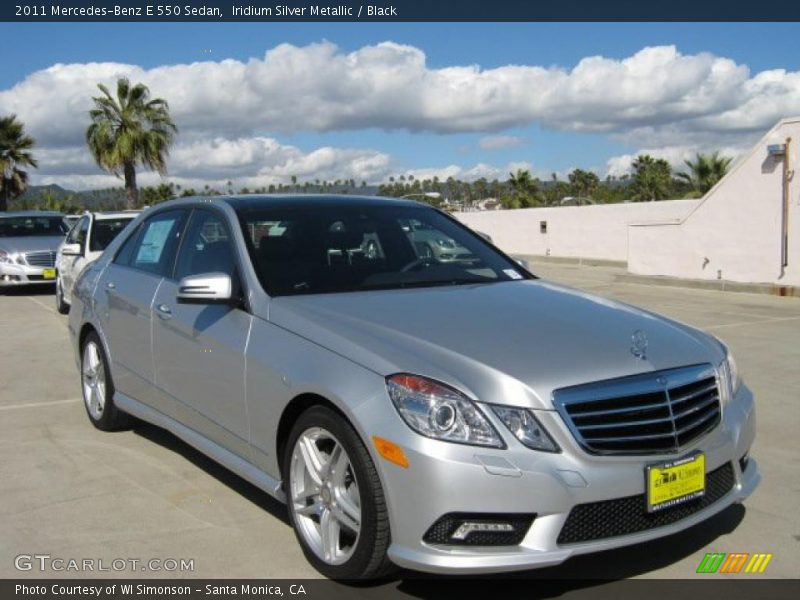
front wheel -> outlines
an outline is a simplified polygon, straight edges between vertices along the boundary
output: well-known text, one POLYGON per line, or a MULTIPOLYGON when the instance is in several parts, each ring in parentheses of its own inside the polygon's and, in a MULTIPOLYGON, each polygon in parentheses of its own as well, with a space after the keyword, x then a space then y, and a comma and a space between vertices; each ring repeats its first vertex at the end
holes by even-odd
POLYGON ((92 331, 87 337, 83 345, 81 367, 81 380, 84 403, 88 417, 94 426, 103 431, 112 431, 126 428, 130 423, 130 417, 115 406, 113 399, 114 387, 108 362, 101 342, 96 332, 92 331))
POLYGON ((374 579, 388 574, 393 568, 386 555, 390 542, 390 531, 385 500, 377 471, 364 445, 354 430, 339 414, 325 407, 316 406, 303 413, 294 426, 287 443, 283 467, 290 520, 306 557, 319 572, 332 579, 374 579))
POLYGON ((56 307, 59 314, 65 315, 69 313, 70 308, 70 304, 65 301, 63 293, 63 288, 60 277, 56 281, 56 292, 55 297, 56 307))

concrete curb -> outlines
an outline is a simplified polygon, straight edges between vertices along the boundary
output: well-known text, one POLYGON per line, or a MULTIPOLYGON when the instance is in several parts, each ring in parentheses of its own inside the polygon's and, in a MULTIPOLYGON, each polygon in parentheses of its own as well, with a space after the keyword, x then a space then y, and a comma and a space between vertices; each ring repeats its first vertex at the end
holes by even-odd
POLYGON ((615 275, 615 281, 623 283, 632 283, 678 287, 742 293, 750 293, 788 297, 800 298, 800 287, 794 286, 782 286, 765 283, 744 283, 721 280, 707 280, 685 279, 663 276, 649 276, 623 273, 615 275))
POLYGON ((543 264, 569 264, 581 266, 599 266, 627 268, 627 262, 607 259, 595 258, 569 257, 563 257, 536 255, 518 254, 514 252, 513 256, 527 260, 532 266, 536 263, 543 264))

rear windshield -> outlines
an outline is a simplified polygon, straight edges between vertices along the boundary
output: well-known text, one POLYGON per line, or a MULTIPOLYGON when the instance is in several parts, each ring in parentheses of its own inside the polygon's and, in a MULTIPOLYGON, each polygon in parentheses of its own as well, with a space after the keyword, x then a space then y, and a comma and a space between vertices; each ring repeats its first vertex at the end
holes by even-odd
POLYGON ((239 217, 254 265, 264 288, 271 295, 288 295, 494 283, 532 278, 525 270, 466 228, 438 211, 424 207, 343 205, 314 207, 244 208, 239 210, 239 217))
POLYGON ((135 217, 122 217, 124 218, 95 220, 90 242, 90 251, 103 251, 110 243, 127 225, 135 217))
POLYGON ((0 218, 0 237, 21 237, 44 236, 62 236, 66 234, 68 230, 68 226, 63 222, 63 216, 46 217, 32 216, 30 217, 8 217, 0 218))

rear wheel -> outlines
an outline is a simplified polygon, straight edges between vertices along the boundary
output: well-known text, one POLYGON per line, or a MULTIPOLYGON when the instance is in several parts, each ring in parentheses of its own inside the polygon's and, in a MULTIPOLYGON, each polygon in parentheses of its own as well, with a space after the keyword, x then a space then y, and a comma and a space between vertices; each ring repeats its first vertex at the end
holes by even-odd
POLYGON ((87 336, 82 349, 81 374, 82 389, 84 402, 88 417, 94 426, 104 431, 111 431, 126 428, 130 423, 130 417, 115 406, 113 399, 114 387, 107 359, 101 342, 96 332, 92 331, 87 336))
POLYGON ((57 278, 56 283, 56 289, 55 298, 56 306, 58 313, 64 315, 69 313, 70 308, 70 304, 65 301, 64 299, 62 283, 60 278, 57 278))
POLYGON ((290 434, 284 454, 283 468, 290 520, 306 557, 319 572, 332 579, 371 579, 387 575, 394 567, 385 554, 391 541, 385 500, 376 469, 364 445, 354 430, 339 414, 325 407, 315 406, 301 415, 290 434))

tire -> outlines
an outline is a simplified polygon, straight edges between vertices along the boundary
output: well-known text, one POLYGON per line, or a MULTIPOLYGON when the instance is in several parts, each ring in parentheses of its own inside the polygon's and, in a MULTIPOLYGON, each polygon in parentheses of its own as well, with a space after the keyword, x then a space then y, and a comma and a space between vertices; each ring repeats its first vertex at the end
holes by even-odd
POLYGON ((60 278, 56 279, 56 289, 55 296, 56 308, 58 313, 64 315, 68 314, 70 310, 70 304, 65 301, 63 295, 63 290, 60 278))
POLYGON ((390 529, 385 499, 377 471, 365 446, 350 424, 339 414, 324 406, 313 406, 299 417, 288 438, 283 455, 283 470, 289 518, 307 560, 326 577, 338 580, 363 580, 383 577, 396 569, 386 556, 390 542, 390 529), (313 444, 317 460, 316 464, 321 467, 317 472, 322 485, 316 485, 308 467, 309 444, 313 444), (357 509, 360 513, 357 520, 353 517, 357 509), (342 451, 332 459, 338 447, 342 451), (323 525, 327 533, 323 538, 323 525), (335 544, 326 543, 333 539, 335 544))
POLYGON ((128 428, 131 423, 131 417, 117 408, 113 402, 114 388, 108 361, 102 344, 96 332, 92 331, 86 336, 81 351, 81 386, 85 409, 90 420, 95 427, 103 431, 113 431, 128 428))

